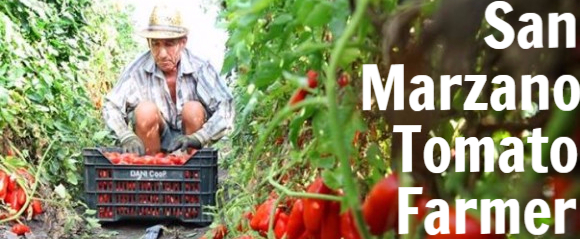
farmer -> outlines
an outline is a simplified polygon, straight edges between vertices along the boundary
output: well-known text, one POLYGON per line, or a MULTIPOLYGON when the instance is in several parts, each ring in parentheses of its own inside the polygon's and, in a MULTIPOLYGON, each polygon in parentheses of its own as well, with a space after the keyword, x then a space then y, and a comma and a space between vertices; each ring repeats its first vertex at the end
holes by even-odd
POLYGON ((178 10, 162 6, 155 6, 151 14, 148 27, 138 34, 148 40, 149 50, 139 56, 125 69, 115 86, 105 97, 102 114, 107 127, 115 133, 122 147, 124 152, 151 155, 163 151, 168 153, 189 148, 199 149, 221 139, 231 128, 234 113, 232 96, 226 85, 211 64, 198 58, 186 48, 188 29, 182 25, 182 19, 178 10))

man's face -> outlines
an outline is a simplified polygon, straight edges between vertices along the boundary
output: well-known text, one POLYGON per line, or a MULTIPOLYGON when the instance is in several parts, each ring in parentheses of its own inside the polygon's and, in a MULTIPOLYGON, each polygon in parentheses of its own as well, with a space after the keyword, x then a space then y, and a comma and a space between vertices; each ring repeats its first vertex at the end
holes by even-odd
POLYGON ((173 72, 177 70, 177 65, 180 59, 181 53, 185 46, 186 42, 186 38, 181 38, 179 39, 151 39, 150 44, 151 50, 155 61, 158 67, 164 72, 173 72))

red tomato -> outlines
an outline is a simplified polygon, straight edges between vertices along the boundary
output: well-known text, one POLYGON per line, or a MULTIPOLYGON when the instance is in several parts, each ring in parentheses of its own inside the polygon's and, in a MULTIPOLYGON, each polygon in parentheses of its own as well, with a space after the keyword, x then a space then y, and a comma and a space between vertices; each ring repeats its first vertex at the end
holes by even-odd
POLYGON ((399 184, 398 177, 395 173, 386 177, 373 186, 373 187, 366 198, 362 208, 365 221, 369 227, 370 232, 374 235, 381 235, 385 232, 390 229, 396 228, 398 220, 398 190, 399 184))
POLYGON ((145 158, 139 157, 134 157, 132 161, 132 164, 137 165, 144 165, 146 163, 144 159, 145 158))
MULTIPOLYGON (((270 214, 273 209, 275 201, 275 199, 269 199, 259 206, 255 214, 250 223, 250 226, 253 230, 262 232, 266 232, 268 231, 269 221, 270 214)), ((275 214, 274 222, 275 222, 280 212, 280 211, 277 207, 275 210, 274 216, 275 214)))
POLYGON ((21 224, 17 224, 12 227, 11 231, 17 235, 23 235, 28 232, 30 232, 30 230, 28 226, 21 224))
POLYGON ((307 91, 302 89, 298 89, 291 98, 289 102, 290 106, 292 106, 300 102, 305 99, 308 94, 308 92, 307 91))
POLYGON ((13 175, 10 175, 8 184, 7 189, 8 192, 11 192, 16 190, 19 186, 17 182, 16 181, 16 175, 12 174, 13 175))
POLYGON ((133 156, 132 156, 129 154, 123 154, 120 156, 121 160, 121 164, 134 164, 134 160, 133 156))
POLYGON ((305 230, 304 222, 303 217, 304 208, 302 199, 298 199, 294 204, 291 211, 288 222, 287 227, 287 238, 290 239, 298 239, 305 230))
POLYGON ((338 81, 338 85, 340 86, 340 88, 347 86, 349 82, 348 75, 344 74, 343 74, 339 77, 338 81))
POLYGON ((19 188, 19 190, 18 188, 16 192, 15 190, 15 197, 17 197, 17 200, 19 205, 23 205, 26 201, 27 196, 26 195, 25 191, 21 188, 19 188))
POLYGON ((155 158, 151 156, 143 156, 145 157, 141 157, 143 161, 143 164, 146 165, 151 165, 155 164, 155 158))
POLYGON ((34 215, 38 215, 42 213, 43 212, 41 202, 37 200, 33 200, 31 206, 32 204, 33 214, 34 215))
POLYGON ((10 192, 7 194, 6 201, 7 205, 11 207, 13 209, 17 211, 19 211, 21 208, 20 204, 18 202, 18 196, 16 192, 10 192))
MULTIPOLYGON (((316 234, 320 229, 323 218, 324 217, 327 205, 329 202, 325 200, 304 198, 304 210, 303 217, 306 230, 312 233, 312 234, 316 234)), ((307 193, 331 194, 332 190, 325 185, 322 178, 318 177, 307 189, 307 193)))
POLYGON ((283 212, 279 214, 279 218, 276 220, 274 230, 276 238, 277 239, 281 239, 287 232, 287 225, 289 216, 285 213, 283 213, 283 212))
POLYGON ((308 85, 310 88, 316 88, 318 84, 318 74, 317 72, 313 70, 309 70, 307 73, 308 85))
POLYGON ((326 213, 324 218, 324 222, 321 227, 321 233, 320 235, 321 239, 341 239, 341 233, 340 226, 341 222, 340 215, 340 203, 336 202, 332 202, 328 204, 328 209, 326 213))
POLYGON ((359 232, 356 226, 356 224, 352 215, 351 211, 347 211, 347 212, 342 214, 341 217, 341 225, 340 229, 342 237, 345 239, 360 239, 361 237, 359 232))
POLYGON ((168 158, 156 158, 156 163, 154 164, 161 165, 173 165, 174 163, 168 158))
POLYGON ((113 164, 120 164, 121 162, 121 158, 119 157, 111 157, 110 160, 113 164))

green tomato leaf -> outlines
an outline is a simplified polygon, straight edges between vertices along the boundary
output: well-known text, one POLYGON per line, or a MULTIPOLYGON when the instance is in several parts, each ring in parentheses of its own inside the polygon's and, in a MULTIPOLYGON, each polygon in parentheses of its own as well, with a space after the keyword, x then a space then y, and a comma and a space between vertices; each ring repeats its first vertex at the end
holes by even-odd
POLYGON ((336 190, 341 188, 342 184, 342 175, 341 173, 334 170, 324 170, 321 174, 321 176, 325 184, 330 188, 336 190))
POLYGON ((314 9, 308 9, 308 16, 304 19, 303 24, 312 28, 321 27, 329 23, 332 18, 332 15, 334 11, 332 3, 331 3, 327 1, 321 1, 323 2, 319 2, 315 5, 314 9))
POLYGON ((349 64, 350 64, 357 59, 360 55, 360 50, 356 48, 348 48, 344 50, 339 61, 339 65, 343 68, 348 68, 349 64))

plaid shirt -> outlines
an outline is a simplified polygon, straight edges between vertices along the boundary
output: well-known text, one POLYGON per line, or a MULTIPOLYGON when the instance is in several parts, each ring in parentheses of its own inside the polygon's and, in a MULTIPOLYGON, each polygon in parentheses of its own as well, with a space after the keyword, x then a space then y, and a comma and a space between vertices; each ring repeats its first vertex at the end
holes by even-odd
POLYGON ((234 112, 232 96, 224 82, 210 63, 203 61, 192 54, 187 48, 183 50, 176 85, 176 104, 173 103, 163 72, 157 67, 150 51, 145 52, 126 68, 118 81, 109 94, 105 97, 102 114, 107 127, 113 131, 120 141, 134 133, 128 126, 128 116, 137 106, 140 102, 147 101, 154 102, 159 109, 163 118, 172 129, 182 130, 182 111, 184 103, 191 101, 199 101, 205 107, 207 114, 207 121, 199 131, 193 134, 202 144, 206 145, 221 138, 232 128, 234 112))

